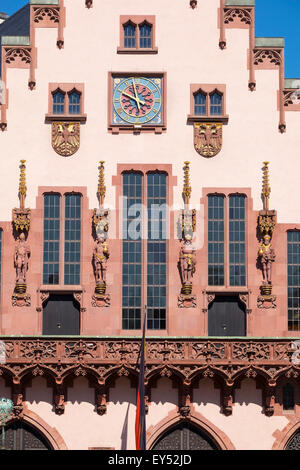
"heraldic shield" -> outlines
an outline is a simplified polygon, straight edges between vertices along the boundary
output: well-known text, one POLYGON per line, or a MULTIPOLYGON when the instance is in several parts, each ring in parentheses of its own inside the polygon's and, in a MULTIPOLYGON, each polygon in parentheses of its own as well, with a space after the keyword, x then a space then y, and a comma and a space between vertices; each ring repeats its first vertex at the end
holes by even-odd
POLYGON ((198 153, 204 157, 208 158, 216 156, 220 151, 222 147, 222 123, 203 123, 195 122, 194 125, 194 145, 195 149, 198 153))
POLYGON ((80 147, 80 123, 76 122, 52 122, 52 146, 56 153, 60 155, 65 157, 73 155, 80 147))

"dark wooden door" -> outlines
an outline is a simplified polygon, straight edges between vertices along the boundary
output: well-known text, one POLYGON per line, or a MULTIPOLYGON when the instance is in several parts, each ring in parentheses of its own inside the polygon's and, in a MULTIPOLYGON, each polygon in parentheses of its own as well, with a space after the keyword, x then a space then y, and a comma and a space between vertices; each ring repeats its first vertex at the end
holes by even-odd
POLYGON ((80 311, 78 303, 75 300, 72 295, 56 295, 50 295, 50 296, 43 309, 43 335, 80 335, 80 311))
POLYGON ((208 314, 208 336, 246 336, 246 316, 244 304, 239 300, 238 296, 217 296, 213 302, 209 307, 208 314))
MULTIPOLYGON (((4 446, 6 450, 53 450, 51 446, 44 436, 40 434, 37 430, 26 424, 22 422, 18 421, 10 424, 5 428, 5 446, 4 446)), ((2 435, 1 437, 1 446, 2 444, 2 435)))
POLYGON ((217 450, 219 449, 216 443, 208 436, 201 430, 197 428, 189 423, 182 423, 164 433, 154 446, 152 450, 217 450))

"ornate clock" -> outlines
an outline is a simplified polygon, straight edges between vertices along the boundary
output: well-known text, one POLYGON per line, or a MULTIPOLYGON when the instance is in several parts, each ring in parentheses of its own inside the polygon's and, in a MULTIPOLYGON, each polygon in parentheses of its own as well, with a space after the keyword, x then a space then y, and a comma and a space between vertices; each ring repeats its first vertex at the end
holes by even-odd
POLYGON ((112 75, 111 104, 111 129, 115 128, 116 130, 129 129, 137 130, 145 129, 149 130, 152 129, 156 130, 160 128, 160 133, 164 125, 164 79, 163 74, 157 75, 145 75, 127 74, 122 76, 118 75, 112 75))

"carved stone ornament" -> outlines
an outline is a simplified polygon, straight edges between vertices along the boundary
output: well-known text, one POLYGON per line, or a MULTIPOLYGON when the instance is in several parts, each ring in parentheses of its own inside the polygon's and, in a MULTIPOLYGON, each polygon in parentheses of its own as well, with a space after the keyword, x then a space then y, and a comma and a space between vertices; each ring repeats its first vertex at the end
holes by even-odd
MULTIPOLYGON (((111 302, 110 301, 110 294, 99 294, 95 293, 92 297, 92 306, 95 307, 109 307, 111 302)), ((105 288, 106 290, 106 286, 105 284, 105 288)))
POLYGON ((45 21, 50 21, 54 23, 59 23, 60 19, 60 12, 59 7, 56 7, 52 6, 50 7, 43 7, 35 9, 34 10, 34 22, 37 24, 41 23, 45 21))
POLYGON ((193 233, 195 232, 196 224, 196 210, 194 209, 190 210, 184 209, 181 214, 181 225, 182 239, 187 241, 192 239, 193 237, 193 233))
POLYGON ((7 47, 9 48, 5 48, 5 60, 6 64, 10 65, 13 64, 30 64, 32 60, 31 54, 31 50, 30 48, 22 47, 7 47))
POLYGON ((192 9, 195 9, 197 6, 197 0, 190 0, 190 5, 192 9))
POLYGON ((80 146, 80 123, 76 122, 52 122, 52 146, 56 153, 62 156, 67 157, 72 155, 76 153, 80 146))
POLYGON ((31 209, 28 208, 26 209, 13 208, 13 221, 16 231, 22 231, 24 230, 29 231, 31 218, 31 209))
POLYGON ((225 8, 224 11, 224 22, 227 26, 233 23, 237 20, 238 20, 242 23, 249 25, 252 23, 251 9, 244 8, 238 7, 240 8, 225 8))
POLYGON ((263 295, 258 296, 257 300, 257 304, 258 308, 275 308, 277 307, 276 302, 276 296, 263 294, 263 295))
POLYGON ((31 306, 31 296, 28 294, 24 293, 18 294, 20 293, 13 293, 12 298, 12 306, 23 307, 27 307, 31 306))
POLYGON ((180 294, 178 297, 178 307, 181 308, 196 308, 197 306, 197 299, 195 295, 190 295, 180 294))
POLYGON ((222 147, 222 123, 202 123, 194 122, 194 145, 195 149, 200 155, 204 157, 209 158, 216 156, 220 151, 222 147))
POLYGON ((276 224, 276 211, 270 210, 266 210, 268 211, 261 211, 259 212, 259 216, 258 223, 261 234, 272 234, 275 228, 276 224))

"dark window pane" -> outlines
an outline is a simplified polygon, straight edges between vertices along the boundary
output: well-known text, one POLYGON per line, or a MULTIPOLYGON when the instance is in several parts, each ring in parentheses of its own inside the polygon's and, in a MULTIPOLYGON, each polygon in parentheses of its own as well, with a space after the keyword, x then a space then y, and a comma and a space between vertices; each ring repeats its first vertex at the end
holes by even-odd
POLYGON ((222 96, 216 92, 210 95, 210 113, 212 116, 217 115, 222 115, 222 96))
POLYGON ((136 26, 130 23, 126 24, 128 25, 124 25, 124 47, 127 48, 135 48, 136 46, 136 37, 135 39, 136 31, 136 26))
POLYGON ((80 267, 81 245, 81 195, 77 194, 65 195, 65 241, 64 264, 64 283, 67 285, 80 285, 80 267))
POLYGON ((300 260, 299 256, 300 250, 300 231, 292 231, 287 233, 287 243, 288 263, 287 267, 288 281, 288 330, 293 331, 300 331, 300 260))
POLYGON ((53 114, 64 114, 65 110, 65 94, 58 90, 54 93, 52 94, 53 98, 53 114))
POLYGON ((245 196, 241 195, 233 195, 229 197, 229 271, 230 277, 229 281, 231 286, 241 286, 246 284, 246 275, 245 252, 246 247, 245 244, 245 196))
POLYGON ((197 115, 206 115, 206 96, 204 93, 200 92, 199 92, 194 95, 194 114, 197 115))
POLYGON ((208 198, 208 285, 224 285, 225 280, 224 279, 224 197, 221 195, 209 195, 208 198))
POLYGON ((140 48, 151 48, 152 44, 152 37, 151 39, 152 28, 151 26, 145 23, 139 27, 140 37, 140 48))
POLYGON ((44 197, 44 232, 43 255, 43 284, 59 284, 59 251, 60 229, 60 196, 53 194, 46 194, 44 197))
POLYGON ((81 95, 79 92, 75 91, 74 91, 70 93, 69 94, 69 114, 80 114, 81 110, 81 106, 80 103, 81 99, 81 95))

